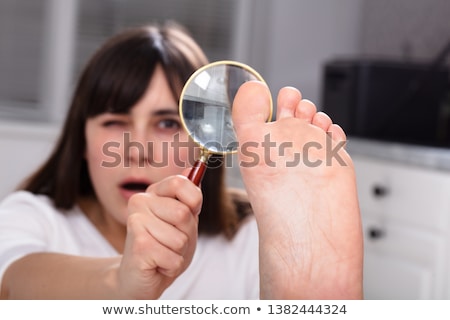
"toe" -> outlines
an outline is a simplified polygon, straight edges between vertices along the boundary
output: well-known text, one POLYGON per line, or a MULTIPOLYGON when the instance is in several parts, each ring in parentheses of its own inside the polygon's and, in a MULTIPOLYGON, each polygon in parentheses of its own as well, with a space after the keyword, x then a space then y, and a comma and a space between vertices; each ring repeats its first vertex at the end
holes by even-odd
POLYGON ((283 87, 279 92, 277 100, 277 119, 285 118, 290 117, 294 117, 296 108, 300 102, 302 97, 301 93, 298 89, 291 87, 283 87))
POLYGON ((340 126, 336 124, 332 124, 328 129, 327 132, 331 135, 332 139, 338 142, 342 141, 346 141, 346 135, 344 131, 340 126))
POLYGON ((308 123, 312 123, 314 115, 317 113, 317 109, 314 103, 313 104, 310 100, 304 99, 302 99, 298 105, 295 111, 295 117, 307 121, 308 123))
POLYGON ((239 89, 236 95, 233 103, 232 114, 233 124, 239 139, 242 131, 248 128, 268 121, 271 114, 272 101, 269 89, 266 84, 256 81, 250 81, 243 84, 239 89))
POLYGON ((332 124, 332 120, 331 119, 326 113, 322 112, 317 112, 313 117, 312 121, 311 123, 316 126, 321 128, 322 130, 327 131, 332 124))

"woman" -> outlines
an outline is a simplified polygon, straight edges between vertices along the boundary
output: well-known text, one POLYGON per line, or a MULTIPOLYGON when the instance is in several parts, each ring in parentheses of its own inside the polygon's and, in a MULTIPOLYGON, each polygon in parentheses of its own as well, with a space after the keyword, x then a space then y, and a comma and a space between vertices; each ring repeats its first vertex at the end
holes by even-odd
MULTIPOLYGON (((81 77, 58 144, 48 160, 36 173, 23 184, 22 191, 12 195, 3 202, 0 244, 0 268, 3 273, 11 263, 27 271, 23 285, 17 291, 7 290, 11 297, 56 298, 86 298, 103 296, 77 283, 90 273, 78 275, 76 267, 68 280, 62 268, 73 263, 99 265, 105 268, 117 263, 124 272, 132 272, 126 263, 129 256, 126 249, 127 219, 138 229, 147 224, 154 242, 141 249, 156 255, 148 259, 167 259, 167 270, 158 268, 164 288, 187 267, 195 249, 197 221, 199 236, 197 252, 189 269, 167 290, 158 289, 135 296, 131 293, 121 297, 142 298, 197 298, 259 298, 258 258, 256 226, 248 203, 243 196, 226 190, 224 180, 224 165, 208 170, 202 184, 202 193, 179 176, 192 163, 194 147, 182 147, 188 140, 178 115, 178 100, 184 83, 194 71, 208 62, 202 50, 179 26, 169 24, 163 27, 151 26, 128 30, 108 40, 91 59, 81 77), (155 197, 148 197, 152 205, 167 208, 167 213, 144 218, 128 219, 134 213, 126 206, 133 195, 147 190, 155 197), (185 195, 172 194, 171 188, 188 184, 185 195), (186 198, 187 205, 174 204, 174 197, 186 198), (114 257, 90 260, 76 259, 81 256, 114 257), (197 217, 203 192, 203 204, 199 221, 197 217), (118 156, 119 162, 113 164, 113 156, 118 156), (178 210, 180 217, 173 218, 173 213, 178 210)), ((15 283, 14 266, 3 276, 15 283)), ((128 231, 128 236, 139 237, 141 230, 128 231)), ((130 282, 130 275, 124 275, 124 282, 130 282)))
MULTIPOLYGON (((256 165, 240 168, 252 206, 242 194, 225 190, 223 166, 208 170, 200 189, 185 177, 197 152, 180 125, 178 100, 183 84, 192 73, 207 62, 204 54, 192 38, 174 24, 161 27, 152 26, 128 30, 107 41, 93 57, 82 74, 59 142, 47 162, 23 184, 22 189, 6 198, 0 205, 0 260, 1 298, 54 299, 183 299, 332 298, 360 298, 362 294, 362 238, 353 167, 347 153, 340 146, 345 140, 345 133, 294 88, 283 88, 278 95, 277 122, 266 124, 269 93, 263 83, 248 82, 239 89, 233 109, 233 120, 240 145, 253 145, 252 153, 261 161, 256 165), (261 144, 267 136, 277 146, 285 146, 279 155, 272 148, 270 155, 276 166, 265 164, 266 148, 261 144), (311 167, 296 160, 306 145, 312 151, 309 160, 323 165, 311 167), (333 147, 334 160, 325 155, 324 145, 333 147)), ((248 154, 241 152, 238 157, 245 162, 248 154)))

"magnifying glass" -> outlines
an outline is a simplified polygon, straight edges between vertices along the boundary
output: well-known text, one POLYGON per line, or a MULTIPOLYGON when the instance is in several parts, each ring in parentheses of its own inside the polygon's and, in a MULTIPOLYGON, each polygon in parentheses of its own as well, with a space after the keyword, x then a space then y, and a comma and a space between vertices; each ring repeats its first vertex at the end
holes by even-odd
MULTIPOLYGON (((208 160, 212 154, 224 155, 236 153, 238 146, 231 115, 232 106, 236 94, 240 86, 246 82, 254 80, 265 82, 259 73, 249 66, 235 61, 224 60, 211 63, 199 69, 191 75, 184 87, 181 94, 179 107, 181 120, 185 129, 196 144, 200 146, 201 152, 200 156, 189 173, 188 178, 198 186, 201 182, 207 167, 208 160)), ((270 104, 270 114, 267 121, 271 119, 273 111, 273 104, 271 99, 270 104)))

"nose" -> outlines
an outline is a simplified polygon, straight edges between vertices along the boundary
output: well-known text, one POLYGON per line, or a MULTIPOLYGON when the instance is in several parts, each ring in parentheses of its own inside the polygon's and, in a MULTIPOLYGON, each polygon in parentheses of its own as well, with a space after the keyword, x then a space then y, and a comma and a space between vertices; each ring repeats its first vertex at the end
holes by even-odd
POLYGON ((136 130, 132 130, 134 131, 124 133, 124 155, 125 167, 133 166, 144 167, 149 165, 151 161, 152 155, 152 151, 147 140, 148 140, 146 132, 136 130))

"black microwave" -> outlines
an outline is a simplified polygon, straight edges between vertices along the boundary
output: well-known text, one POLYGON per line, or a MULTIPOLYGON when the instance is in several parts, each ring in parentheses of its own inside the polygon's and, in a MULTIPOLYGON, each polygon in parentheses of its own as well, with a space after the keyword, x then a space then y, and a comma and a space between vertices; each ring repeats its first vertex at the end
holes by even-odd
POLYGON ((323 111, 330 115, 334 122, 342 126, 348 135, 371 139, 409 143, 414 144, 450 147, 450 110, 449 69, 444 67, 433 68, 425 64, 369 59, 339 59, 326 62, 323 69, 321 106, 323 111))

